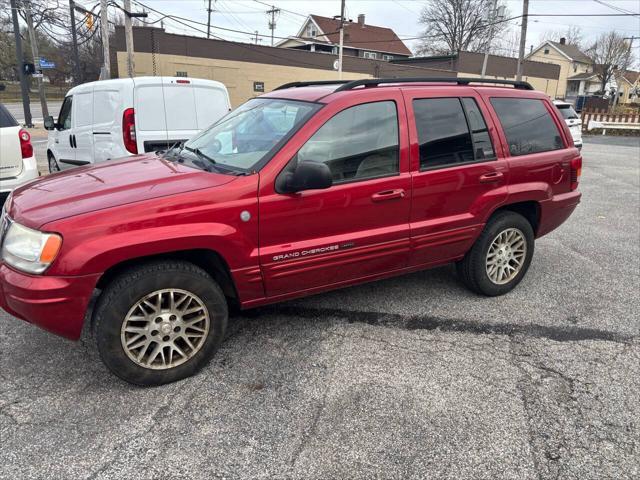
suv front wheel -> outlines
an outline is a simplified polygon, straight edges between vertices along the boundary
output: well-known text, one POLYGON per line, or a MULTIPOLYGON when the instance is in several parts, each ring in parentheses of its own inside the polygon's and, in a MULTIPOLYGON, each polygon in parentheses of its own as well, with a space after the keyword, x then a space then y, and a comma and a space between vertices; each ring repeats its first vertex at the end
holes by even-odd
POLYGON ((147 386, 168 383, 193 375, 209 361, 221 344, 227 324, 228 314, 226 299, 219 286, 205 271, 190 263, 176 261, 153 262, 126 271, 109 284, 99 299, 96 309, 94 327, 98 350, 103 361, 113 373, 130 383, 147 386))
POLYGON ((518 213, 508 211, 504 211, 496 214, 489 220, 482 233, 464 259, 457 263, 457 271, 464 284, 474 292, 490 296, 502 295, 513 289, 522 279, 528 270, 534 251, 534 233, 531 225, 528 220, 518 213))

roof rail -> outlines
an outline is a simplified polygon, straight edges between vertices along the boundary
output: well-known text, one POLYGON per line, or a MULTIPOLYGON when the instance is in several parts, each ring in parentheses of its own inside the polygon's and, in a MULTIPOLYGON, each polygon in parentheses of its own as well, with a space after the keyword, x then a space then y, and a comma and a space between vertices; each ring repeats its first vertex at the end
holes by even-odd
POLYGON ((320 81, 310 81, 292 82, 281 85, 274 90, 279 90, 291 88, 311 86, 322 85, 345 84, 351 82, 350 80, 324 80, 320 81))
POLYGON ((517 89, 530 90, 535 90, 528 82, 522 81, 505 80, 481 78, 447 77, 412 77, 410 78, 395 78, 373 79, 363 79, 345 82, 332 82, 335 83, 343 83, 334 91, 337 92, 351 90, 357 87, 362 86, 368 87, 382 84, 399 83, 455 83, 459 85, 468 85, 471 83, 510 85, 517 89))

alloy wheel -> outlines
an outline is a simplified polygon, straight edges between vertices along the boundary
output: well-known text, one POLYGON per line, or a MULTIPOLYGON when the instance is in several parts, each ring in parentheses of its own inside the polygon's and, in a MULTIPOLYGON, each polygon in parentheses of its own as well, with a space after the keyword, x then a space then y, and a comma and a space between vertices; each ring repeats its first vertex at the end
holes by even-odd
POLYGON ((503 285, 513 280, 521 270, 523 266, 527 251, 527 246, 525 237, 522 231, 516 228, 508 228, 499 233, 491 243, 486 256, 486 272, 489 278, 494 284, 503 285))
POLYGON ((171 369, 186 362, 199 352, 206 341, 210 327, 210 320, 208 311, 204 303, 197 295, 181 289, 162 289, 149 294, 139 300, 129 311, 122 325, 121 334, 121 344, 126 354, 134 363, 145 368, 157 370, 171 369))

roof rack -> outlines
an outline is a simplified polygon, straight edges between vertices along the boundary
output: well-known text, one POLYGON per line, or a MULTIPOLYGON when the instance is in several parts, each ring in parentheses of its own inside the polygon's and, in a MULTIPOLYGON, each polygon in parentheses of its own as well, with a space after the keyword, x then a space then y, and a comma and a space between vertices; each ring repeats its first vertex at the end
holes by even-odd
POLYGON ((335 83, 343 83, 334 91, 337 92, 351 90, 357 87, 362 86, 366 87, 375 86, 382 84, 399 83, 456 83, 459 85, 468 85, 471 83, 510 85, 517 89, 530 90, 535 90, 528 82, 520 81, 478 78, 450 77, 411 77, 409 78, 395 78, 373 79, 365 79, 343 82, 332 82, 335 83))
POLYGON ((325 85, 346 84, 352 81, 349 80, 325 80, 321 81, 310 81, 292 82, 281 85, 274 90, 280 90, 284 89, 301 87, 321 85, 325 85))

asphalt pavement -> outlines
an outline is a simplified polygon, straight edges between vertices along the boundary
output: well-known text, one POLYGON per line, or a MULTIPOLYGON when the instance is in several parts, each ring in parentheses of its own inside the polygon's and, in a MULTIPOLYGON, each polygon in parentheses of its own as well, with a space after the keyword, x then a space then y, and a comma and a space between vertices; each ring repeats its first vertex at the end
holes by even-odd
POLYGON ((582 182, 583 202, 566 224, 538 241, 529 274, 511 294, 497 298, 478 297, 462 287, 449 266, 251 311, 231 319, 226 342, 209 366, 195 377, 151 390, 133 387, 109 374, 98 359, 92 338, 86 331, 79 344, 63 340, 0 312, 0 479, 217 478, 573 479, 640 479, 640 230, 639 139, 585 138, 582 182))

